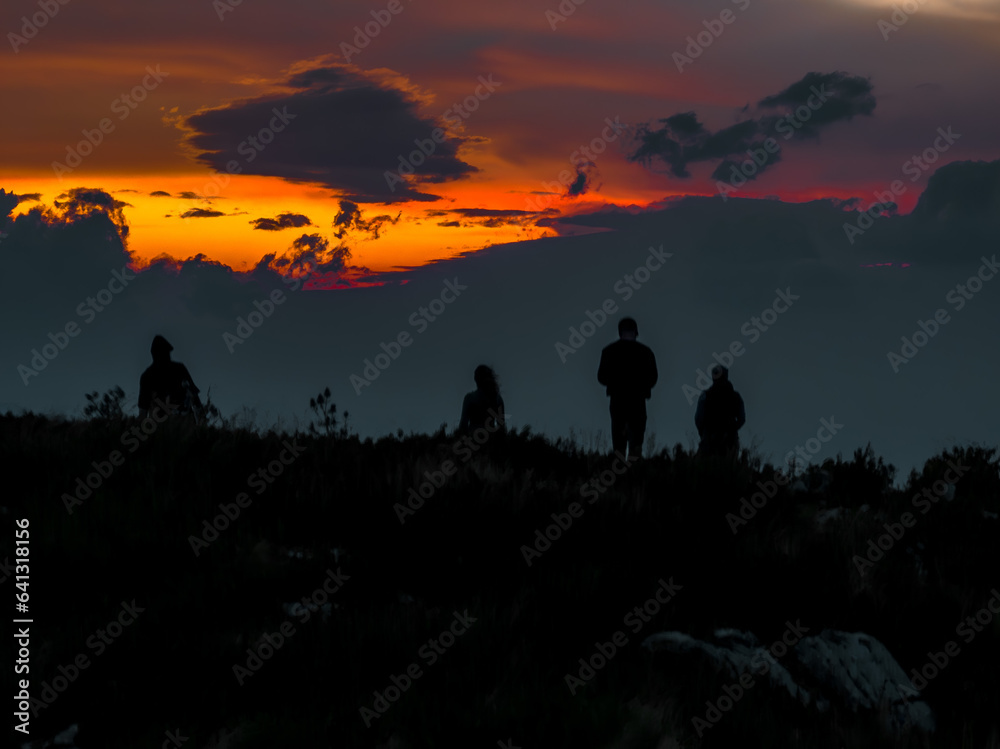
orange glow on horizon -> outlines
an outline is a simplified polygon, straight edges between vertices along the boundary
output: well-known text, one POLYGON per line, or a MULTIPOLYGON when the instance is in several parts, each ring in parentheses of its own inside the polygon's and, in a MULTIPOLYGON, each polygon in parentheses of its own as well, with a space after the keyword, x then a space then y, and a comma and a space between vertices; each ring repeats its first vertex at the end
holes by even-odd
MULTIPOLYGON (((384 223, 377 238, 355 230, 338 240, 332 223, 340 210, 339 201, 328 188, 293 184, 271 177, 214 175, 206 171, 184 175, 148 176, 118 175, 58 181, 54 178, 0 178, 0 186, 19 194, 41 193, 40 204, 49 205, 71 186, 102 189, 129 205, 123 210, 130 227, 128 247, 140 268, 161 255, 182 261, 201 255, 241 272, 249 271, 267 254, 279 256, 291 250, 293 241, 304 234, 320 234, 333 249, 343 242, 351 249, 350 269, 343 278, 360 283, 366 269, 374 273, 402 270, 453 257, 491 245, 558 235, 554 228, 534 226, 538 216, 526 216, 526 222, 487 227, 475 222, 486 221, 449 212, 458 209, 526 210, 527 200, 535 199, 539 207, 551 206, 553 217, 568 217, 613 205, 634 212, 656 207, 673 198, 696 194, 714 196, 713 192, 640 188, 630 191, 602 190, 571 199, 559 195, 537 196, 540 191, 496 184, 498 180, 473 179, 433 187, 443 200, 432 202, 410 202, 393 205, 358 204, 364 219, 387 215, 399 221, 384 223), (273 218, 287 212, 306 215, 314 225, 275 231, 254 230, 250 222, 257 218, 273 218), (222 216, 180 218, 191 209, 218 211, 222 216), (184 191, 201 195, 200 199, 182 199, 184 191), (166 191, 171 197, 149 195, 155 191, 166 191)), ((863 190, 824 189, 813 187, 782 192, 778 197, 785 202, 802 202, 819 199, 860 197, 865 207, 870 200, 863 190)), ((915 190, 900 201, 900 212, 909 212, 919 196, 915 190)), ((27 212, 40 203, 26 200, 15 209, 15 215, 27 212)), ((762 198, 771 196, 736 190, 732 198, 762 198)))

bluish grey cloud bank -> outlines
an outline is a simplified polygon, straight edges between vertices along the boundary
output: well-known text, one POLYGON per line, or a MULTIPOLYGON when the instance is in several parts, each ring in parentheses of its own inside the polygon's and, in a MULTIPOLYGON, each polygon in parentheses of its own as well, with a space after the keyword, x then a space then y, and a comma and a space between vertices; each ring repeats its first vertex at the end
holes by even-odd
MULTIPOLYGON (((200 258, 130 271, 126 225, 128 207, 95 189, 66 194, 57 208, 37 207, 0 225, 4 263, 0 408, 80 414, 86 392, 122 385, 133 402, 154 334, 163 334, 174 346, 174 354, 227 416, 249 407, 261 423, 305 424, 309 399, 326 386, 361 435, 432 431, 443 423, 454 429, 476 365, 486 362, 497 370, 511 422, 556 437, 574 433, 588 441, 608 433, 608 401, 595 377, 602 347, 616 339, 616 320, 625 314, 638 319, 639 339, 654 349, 661 374, 647 409, 658 446, 695 443, 693 396, 712 364, 722 361, 746 403, 748 420, 741 437, 777 462, 793 452, 817 462, 868 444, 905 472, 951 443, 996 443, 990 414, 1000 410, 1000 394, 993 385, 1000 352, 997 234, 1000 223, 1000 162, 958 162, 936 170, 913 213, 881 216, 852 244, 845 240, 844 225, 856 220, 855 203, 827 200, 790 204, 774 200, 687 198, 659 211, 636 214, 611 210, 573 218, 573 224, 609 228, 606 232, 504 245, 397 274, 381 274, 384 286, 312 292, 263 263, 246 275, 200 258)), ((343 247, 323 272, 336 273, 349 258, 343 247)), ((18 198, 2 193, 0 207, 12 211, 18 198)))

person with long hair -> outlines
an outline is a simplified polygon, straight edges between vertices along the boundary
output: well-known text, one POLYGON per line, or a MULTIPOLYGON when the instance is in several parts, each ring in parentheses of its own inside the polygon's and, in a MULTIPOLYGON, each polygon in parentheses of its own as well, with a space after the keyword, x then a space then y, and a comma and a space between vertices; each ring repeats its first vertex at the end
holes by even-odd
POLYGON ((493 369, 485 365, 479 365, 474 372, 474 378, 477 388, 465 395, 458 429, 460 433, 468 434, 481 427, 485 427, 491 432, 505 429, 504 402, 500 394, 499 382, 493 369))

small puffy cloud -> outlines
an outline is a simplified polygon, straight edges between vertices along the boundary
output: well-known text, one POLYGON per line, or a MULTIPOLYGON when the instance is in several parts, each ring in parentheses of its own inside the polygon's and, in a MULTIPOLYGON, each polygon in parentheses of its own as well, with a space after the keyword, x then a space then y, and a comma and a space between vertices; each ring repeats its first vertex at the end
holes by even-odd
POLYGON ((304 226, 313 226, 311 221, 306 215, 294 213, 286 212, 278 215, 276 218, 261 218, 255 219, 250 222, 255 230, 274 231, 278 231, 289 228, 300 228, 304 226))
MULTIPOLYGON (((534 220, 540 214, 536 212, 514 209, 457 208, 440 213, 455 215, 471 220, 466 223, 470 225, 478 225, 490 228, 495 228, 507 225, 524 225, 534 220)), ((459 222, 445 222, 438 225, 445 226, 457 226, 459 222)))
POLYGON ((334 235, 339 239, 344 238, 349 231, 357 231, 372 234, 374 239, 379 238, 381 228, 387 223, 395 225, 399 220, 402 212, 397 214, 394 218, 387 214, 379 215, 367 220, 363 218, 358 205, 350 201, 340 200, 340 210, 334 219, 333 226, 336 230, 334 235))
POLYGON ((192 208, 180 214, 180 218, 211 218, 224 216, 227 215, 223 212, 212 209, 192 208))

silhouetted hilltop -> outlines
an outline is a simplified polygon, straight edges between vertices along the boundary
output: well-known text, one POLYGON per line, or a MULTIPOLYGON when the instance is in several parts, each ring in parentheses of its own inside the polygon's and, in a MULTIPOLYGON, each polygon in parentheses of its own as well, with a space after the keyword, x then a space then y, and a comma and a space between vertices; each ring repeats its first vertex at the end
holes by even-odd
MULTIPOLYGON (((701 464, 677 445, 616 474, 611 457, 523 431, 463 442, 444 432, 360 440, 331 418, 314 434, 258 433, 232 422, 221 428, 171 420, 154 426, 97 410, 90 421, 0 415, 0 446, 11 470, 28 479, 22 491, 5 494, 4 517, 30 519, 33 635, 32 690, 48 685, 53 702, 36 705, 32 736, 49 736, 78 723, 80 747, 160 745, 168 728, 191 738, 191 746, 497 746, 661 746, 668 736, 685 746, 956 746, 970 734, 978 747, 997 734, 999 631, 996 618, 966 643, 955 628, 982 609, 999 583, 1000 480, 995 449, 955 448, 929 459, 901 490, 892 489, 893 469, 868 450, 814 467, 789 483, 751 455, 735 468, 701 464), (766 644, 781 637, 789 622, 877 638, 908 675, 954 639, 962 650, 920 691, 936 718, 937 731, 887 736, 878 709, 803 706, 776 688, 758 684, 699 737, 694 723, 734 680, 702 657, 651 654, 641 643, 658 632, 673 631, 707 642, 718 629, 747 632, 766 644), (108 645, 92 638, 132 602, 143 610, 108 645), (627 640, 590 677, 584 667, 618 632, 627 640), (634 613, 666 586, 677 588, 666 603, 634 613), (80 653, 90 661, 72 680, 61 675, 80 653)), ((0 559, 13 559, 13 534, 5 534, 0 559)))

